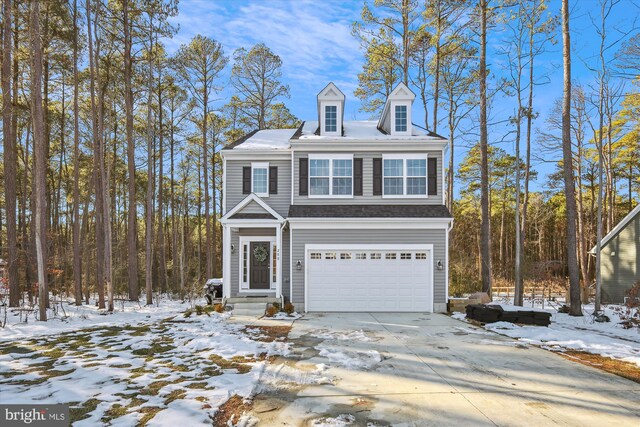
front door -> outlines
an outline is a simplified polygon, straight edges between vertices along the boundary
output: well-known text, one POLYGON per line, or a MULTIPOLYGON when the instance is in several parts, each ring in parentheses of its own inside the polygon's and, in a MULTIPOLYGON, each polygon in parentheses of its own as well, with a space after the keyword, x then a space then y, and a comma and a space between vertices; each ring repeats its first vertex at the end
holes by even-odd
POLYGON ((269 272, 270 258, 270 242, 250 242, 250 283, 249 285, 250 289, 270 289, 270 276, 269 272))

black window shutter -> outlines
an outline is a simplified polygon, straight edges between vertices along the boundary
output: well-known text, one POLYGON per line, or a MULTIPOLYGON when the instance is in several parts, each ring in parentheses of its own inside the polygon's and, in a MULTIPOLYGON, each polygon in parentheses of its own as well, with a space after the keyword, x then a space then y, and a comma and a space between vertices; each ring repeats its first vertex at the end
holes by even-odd
POLYGON ((375 196, 382 195, 382 158, 373 158, 373 195, 375 196))
POLYGON ((428 195, 437 195, 437 158, 428 158, 428 195))
POLYGON ((354 180, 353 184, 354 188, 354 196, 363 196, 363 158, 354 158, 353 161, 354 162, 353 166, 354 174, 353 178, 354 180))
POLYGON ((251 192, 251 168, 252 167, 248 166, 247 167, 243 167, 243 178, 242 182, 243 194, 250 194, 251 192))
POLYGON ((308 158, 299 158, 299 196, 308 196, 308 158))
POLYGON ((277 194, 278 180, 278 167, 276 166, 270 166, 269 169, 269 193, 272 194, 277 194))

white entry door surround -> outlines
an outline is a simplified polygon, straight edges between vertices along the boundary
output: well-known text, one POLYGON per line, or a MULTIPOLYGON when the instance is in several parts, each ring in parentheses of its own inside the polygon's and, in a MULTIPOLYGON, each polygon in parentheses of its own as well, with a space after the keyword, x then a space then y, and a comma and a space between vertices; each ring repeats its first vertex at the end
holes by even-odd
POLYGON ((305 311, 323 311, 346 312, 360 311, 415 312, 433 312, 434 287, 433 272, 433 244, 306 244, 305 249, 305 311))

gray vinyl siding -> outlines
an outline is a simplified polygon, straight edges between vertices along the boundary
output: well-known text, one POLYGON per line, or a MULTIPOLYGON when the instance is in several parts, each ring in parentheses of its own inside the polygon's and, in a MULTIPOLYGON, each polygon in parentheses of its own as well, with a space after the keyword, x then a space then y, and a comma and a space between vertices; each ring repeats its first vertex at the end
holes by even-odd
MULTIPOLYGON (((277 195, 271 194, 267 197, 262 197, 262 200, 284 217, 287 216, 289 207, 291 200, 291 188, 290 184, 291 176, 291 159, 275 160, 264 160, 257 158, 252 162, 268 162, 270 166, 278 166, 278 191, 277 195)), ((226 212, 227 212, 248 196, 242 193, 242 179, 243 167, 251 167, 252 160, 227 160, 226 161, 226 169, 225 173, 226 183, 226 212)), ((243 212, 248 213, 248 210, 243 212)))
POLYGON ((437 270, 435 265, 438 260, 446 261, 445 250, 446 230, 442 229, 417 230, 403 229, 347 230, 315 229, 293 229, 292 261, 295 265, 296 260, 301 260, 303 264, 302 270, 293 269, 293 294, 292 301, 299 311, 304 310, 305 250, 305 244, 433 244, 434 298, 434 304, 441 304, 446 303, 446 293, 445 270, 437 270))
POLYGON ((602 248, 602 302, 621 303, 624 301, 625 293, 632 285, 640 280, 640 215, 638 215, 632 220, 625 227, 602 248))
POLYGON ((236 248, 235 253, 231 253, 231 284, 230 288, 232 297, 238 296, 239 292, 240 275, 239 268, 240 255, 242 250, 239 244, 239 236, 275 236, 275 228, 243 228, 238 231, 231 230, 231 239, 230 243, 236 248))
POLYGON ((239 211, 238 212, 238 213, 242 213, 263 214, 268 212, 261 206, 257 203, 253 201, 251 201, 239 211))
POLYGON ((306 152, 296 151, 294 154, 294 181, 292 186, 294 197, 294 204, 347 204, 351 205, 364 204, 442 204, 443 185, 442 178, 442 151, 430 151, 424 152, 431 158, 435 157, 438 159, 437 182, 438 194, 429 196, 425 198, 384 198, 381 196, 373 196, 373 158, 383 158, 382 153, 368 152, 364 153, 355 151, 354 156, 363 158, 363 196, 355 196, 352 198, 310 198, 307 196, 299 196, 299 158, 306 157, 311 153, 306 152))

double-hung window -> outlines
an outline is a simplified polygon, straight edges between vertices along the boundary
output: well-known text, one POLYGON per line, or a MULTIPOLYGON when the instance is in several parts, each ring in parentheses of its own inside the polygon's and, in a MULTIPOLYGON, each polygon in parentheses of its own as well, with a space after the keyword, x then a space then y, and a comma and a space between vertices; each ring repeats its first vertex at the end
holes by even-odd
POLYGON ((395 105, 395 132, 407 132, 407 105, 395 105))
POLYGON ((269 195, 269 163, 252 163, 251 167, 252 171, 251 177, 252 181, 252 192, 261 197, 265 197, 269 195))
POLYGON ((309 197, 353 197, 353 159, 351 155, 346 156, 338 155, 327 156, 320 155, 309 157, 309 197))
POLYGON ((412 156, 404 157, 388 157, 383 158, 383 195, 389 197, 427 197, 427 161, 426 157, 412 156))
POLYGON ((337 105, 326 105, 325 108, 325 132, 337 132, 337 105))

